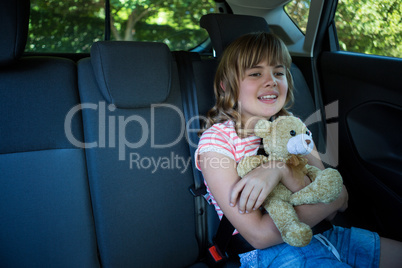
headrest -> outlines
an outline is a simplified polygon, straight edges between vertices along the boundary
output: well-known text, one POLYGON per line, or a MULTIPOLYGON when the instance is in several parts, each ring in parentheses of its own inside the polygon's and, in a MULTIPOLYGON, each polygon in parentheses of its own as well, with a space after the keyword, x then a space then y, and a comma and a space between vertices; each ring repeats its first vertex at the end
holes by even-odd
POLYGON ((200 26, 208 31, 211 41, 217 57, 220 57, 226 47, 233 41, 239 37, 245 34, 253 32, 269 32, 270 30, 268 25, 266 21, 261 17, 252 16, 244 15, 222 14, 212 13, 214 14, 208 14, 203 16, 200 21, 200 26))
POLYGON ((172 56, 168 46, 162 43, 150 42, 110 41, 103 41, 94 43, 91 49, 91 60, 98 85, 105 99, 119 108, 133 108, 148 107, 152 104, 160 103, 166 100, 170 92, 171 82, 172 56))
POLYGON ((0 1, 0 26, 1 30, 0 47, 0 65, 5 65, 10 63, 17 59, 21 56, 24 51, 26 43, 28 31, 30 8, 30 0, 15 0, 13 1, 0 1))

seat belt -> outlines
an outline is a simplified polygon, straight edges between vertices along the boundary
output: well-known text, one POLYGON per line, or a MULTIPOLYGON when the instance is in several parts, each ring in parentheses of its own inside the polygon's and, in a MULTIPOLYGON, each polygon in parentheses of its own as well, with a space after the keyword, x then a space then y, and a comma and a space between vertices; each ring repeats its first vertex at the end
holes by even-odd
POLYGON ((200 130, 200 121, 195 117, 199 117, 198 109, 197 94, 194 75, 191 58, 191 53, 184 51, 173 52, 178 68, 179 77, 182 99, 183 110, 186 123, 186 132, 189 143, 189 148, 192 161, 192 168, 194 184, 189 187, 189 190, 195 198, 196 224, 196 233, 200 251, 199 255, 200 259, 205 257, 210 267, 218 267, 223 265, 227 259, 226 251, 235 229, 228 219, 223 215, 218 227, 216 235, 213 240, 214 244, 208 248, 207 233, 206 204, 205 199, 209 204, 210 200, 201 172, 195 166, 195 154, 196 148, 192 144, 198 144, 199 137, 194 130, 200 130))
POLYGON ((195 198, 196 224, 196 236, 199 244, 200 254, 200 258, 205 257, 207 246, 207 229, 206 208, 206 204, 205 200, 207 192, 201 172, 195 168, 195 154, 196 148, 192 144, 198 144, 199 137, 198 137, 197 133, 200 129, 200 123, 198 117, 199 116, 198 109, 197 94, 194 75, 191 58, 191 53, 184 51, 175 51, 173 54, 176 60, 179 76, 183 109, 186 125, 186 131, 192 162, 191 166, 194 180, 194 184, 188 188, 195 198))

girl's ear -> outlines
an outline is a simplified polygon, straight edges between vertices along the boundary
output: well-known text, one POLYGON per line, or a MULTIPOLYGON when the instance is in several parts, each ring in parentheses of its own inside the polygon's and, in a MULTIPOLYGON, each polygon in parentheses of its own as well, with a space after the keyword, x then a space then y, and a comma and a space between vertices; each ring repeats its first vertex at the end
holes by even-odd
POLYGON ((271 122, 267 120, 261 119, 256 124, 254 128, 254 131, 255 135, 261 138, 267 138, 271 131, 271 122))
POLYGON ((220 84, 221 89, 224 91, 225 91, 225 83, 224 85, 223 81, 221 81, 220 84))

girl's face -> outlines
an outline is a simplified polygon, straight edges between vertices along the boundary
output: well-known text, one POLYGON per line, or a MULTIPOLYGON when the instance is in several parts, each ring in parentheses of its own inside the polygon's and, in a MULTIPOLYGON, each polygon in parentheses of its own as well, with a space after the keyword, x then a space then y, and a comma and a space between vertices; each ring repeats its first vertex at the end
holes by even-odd
POLYGON ((266 60, 248 69, 246 69, 243 80, 240 81, 239 96, 239 111, 241 115, 241 119, 244 126, 248 129, 253 129, 255 124, 259 119, 263 118, 267 119, 276 114, 283 108, 286 100, 288 89, 288 83, 286 77, 286 67, 280 64, 275 66, 269 66, 266 60))

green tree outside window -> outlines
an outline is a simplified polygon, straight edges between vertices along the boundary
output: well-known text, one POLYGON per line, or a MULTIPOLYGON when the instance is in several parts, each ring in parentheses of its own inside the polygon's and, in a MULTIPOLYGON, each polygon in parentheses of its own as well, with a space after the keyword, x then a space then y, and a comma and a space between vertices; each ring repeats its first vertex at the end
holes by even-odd
MULTIPOLYGON (((184 0, 172 0, 168 1, 158 0, 110 0, 111 16, 111 40, 128 40, 165 42, 171 50, 188 50, 199 44, 208 37, 207 32, 199 27, 199 20, 202 15, 214 12, 215 4, 213 0, 202 0, 198 1, 184 0)), ((88 52, 93 42, 104 40, 105 24, 105 0, 31 0, 31 11, 29 35, 26 51, 35 52, 48 52, 77 53, 88 52)))
MULTIPOLYGON (((335 17, 335 21, 339 42, 340 49, 346 51, 395 57, 402 57, 402 1, 398 0, 363 0, 359 1, 353 0, 339 0, 335 17)), ((308 8, 310 5, 310 0, 292 0, 285 8, 286 12, 304 33, 306 28, 308 19, 308 8)))

